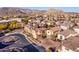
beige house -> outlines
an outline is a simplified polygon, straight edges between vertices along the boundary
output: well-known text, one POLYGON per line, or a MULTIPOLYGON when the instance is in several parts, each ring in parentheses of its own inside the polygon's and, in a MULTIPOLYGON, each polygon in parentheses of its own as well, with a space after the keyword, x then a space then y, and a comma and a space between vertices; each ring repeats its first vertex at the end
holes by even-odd
POLYGON ((37 39, 37 35, 35 30, 32 30, 31 33, 34 39, 37 39))
POLYGON ((61 29, 60 27, 54 27, 50 29, 52 32, 52 34, 59 32, 61 29))
POLYGON ((74 31, 70 30, 65 30, 63 31, 58 33, 57 39, 62 40, 64 40, 72 36, 76 36, 78 34, 74 31))
POLYGON ((79 18, 77 18, 76 20, 75 18, 75 22, 79 27, 79 18))
POLYGON ((45 32, 46 28, 35 28, 35 30, 38 36, 43 36, 41 35, 45 32))
POLYGON ((54 27, 52 28, 51 28, 45 31, 46 35, 47 38, 51 38, 52 36, 53 35, 60 31, 60 28, 58 27, 54 27))
POLYGON ((46 30, 46 37, 50 39, 52 34, 54 33, 50 30, 46 30))
POLYGON ((66 30, 72 27, 74 24, 70 22, 66 21, 64 22, 60 25, 60 27, 61 29, 66 30))
POLYGON ((31 33, 31 29, 27 26, 24 26, 24 31, 27 33, 31 33))
POLYGON ((25 26, 24 29, 25 32, 32 35, 33 38, 37 39, 37 31, 33 29, 28 27, 29 26, 25 26))
POLYGON ((73 28, 75 32, 79 33, 79 26, 76 26, 73 28))

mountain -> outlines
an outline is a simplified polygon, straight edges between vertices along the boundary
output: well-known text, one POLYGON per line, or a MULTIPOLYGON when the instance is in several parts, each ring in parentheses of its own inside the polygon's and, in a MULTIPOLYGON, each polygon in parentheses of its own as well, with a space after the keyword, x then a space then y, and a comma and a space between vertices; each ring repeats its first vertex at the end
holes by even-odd
POLYGON ((61 10, 52 9, 44 10, 35 10, 21 7, 3 7, 1 8, 0 9, 0 18, 2 15, 2 17, 6 16, 10 17, 11 16, 30 16, 28 15, 32 16, 30 15, 34 16, 40 14, 54 14, 61 15, 65 14, 70 15, 79 15, 79 13, 71 12, 65 12, 61 10))
POLYGON ((1 8, 0 9, 0 16, 17 16, 22 15, 26 15, 32 12, 33 11, 29 9, 25 9, 14 7, 3 7, 1 8))

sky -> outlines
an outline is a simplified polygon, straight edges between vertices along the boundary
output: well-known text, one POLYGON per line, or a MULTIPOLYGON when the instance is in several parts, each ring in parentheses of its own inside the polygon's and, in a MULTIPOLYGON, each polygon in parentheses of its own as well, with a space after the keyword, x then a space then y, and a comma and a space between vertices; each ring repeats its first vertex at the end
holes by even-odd
POLYGON ((78 12, 79 14, 79 7, 27 7, 31 9, 42 10, 46 10, 51 8, 54 9, 62 10, 66 12, 78 12))

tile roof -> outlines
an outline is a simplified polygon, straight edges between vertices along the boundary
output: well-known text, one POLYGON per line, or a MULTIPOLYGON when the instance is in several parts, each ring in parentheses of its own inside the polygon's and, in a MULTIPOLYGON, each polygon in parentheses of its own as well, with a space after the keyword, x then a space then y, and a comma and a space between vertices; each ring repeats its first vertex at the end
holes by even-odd
POLYGON ((74 51, 77 51, 77 48, 79 48, 79 37, 69 37, 68 39, 63 41, 63 44, 65 47, 74 51))
POLYGON ((64 35, 66 37, 71 34, 76 34, 76 32, 71 30, 65 30, 61 32, 58 33, 64 35))

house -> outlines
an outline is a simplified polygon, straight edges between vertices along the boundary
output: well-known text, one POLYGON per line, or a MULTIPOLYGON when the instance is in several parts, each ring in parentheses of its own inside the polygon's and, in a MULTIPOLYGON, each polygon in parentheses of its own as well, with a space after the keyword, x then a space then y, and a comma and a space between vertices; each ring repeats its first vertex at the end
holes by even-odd
POLYGON ((61 29, 58 27, 55 27, 51 28, 45 31, 47 37, 52 37, 52 35, 53 35, 60 31, 61 29))
POLYGON ((64 21, 60 26, 61 29, 66 30, 72 27, 73 27, 74 24, 70 22, 66 21, 64 21))
POLYGON ((69 49, 68 50, 65 46, 61 45, 63 46, 59 49, 58 48, 58 52, 73 52, 73 50, 69 49))
POLYGON ((62 25, 61 24, 61 23, 62 22, 58 21, 54 23, 58 26, 62 25))
POLYGON ((76 17, 75 22, 79 27, 79 18, 77 18, 76 17))
POLYGON ((79 33, 79 26, 76 26, 73 28, 75 32, 79 33))
POLYGON ((54 27, 50 29, 52 32, 52 34, 59 32, 61 29, 61 28, 57 26, 58 27, 54 27))
POLYGON ((25 25, 24 30, 26 33, 27 34, 31 34, 34 39, 37 39, 37 34, 35 30, 31 28, 29 27, 31 26, 26 26, 25 25))
POLYGON ((35 30, 38 36, 42 36, 42 35, 46 29, 47 28, 35 28, 35 30))
POLYGON ((51 39, 52 36, 51 36, 53 33, 50 29, 45 31, 46 35, 47 38, 51 39))
POLYGON ((26 25, 28 26, 24 26, 24 31, 27 33, 31 33, 31 26, 26 25))
POLYGON ((65 50, 70 51, 75 51, 79 52, 79 37, 75 37, 71 36, 72 37, 67 38, 67 40, 63 40, 63 45, 65 48, 65 50))
MULTIPOLYGON (((60 45, 60 42, 56 42, 52 40, 39 39, 41 41, 41 45, 48 51, 49 48, 56 48, 57 51, 60 45)), ((53 52, 54 52, 54 51, 53 50, 53 52)))
POLYGON ((31 30, 32 37, 35 39, 37 39, 37 35, 35 30, 31 30))
POLYGON ((55 33, 60 31, 61 29, 58 27, 54 27, 49 29, 45 32, 49 35, 53 35, 55 33))
POLYGON ((74 31, 70 30, 65 30, 63 31, 58 33, 57 39, 62 40, 64 40, 72 36, 76 36, 78 34, 74 31))

